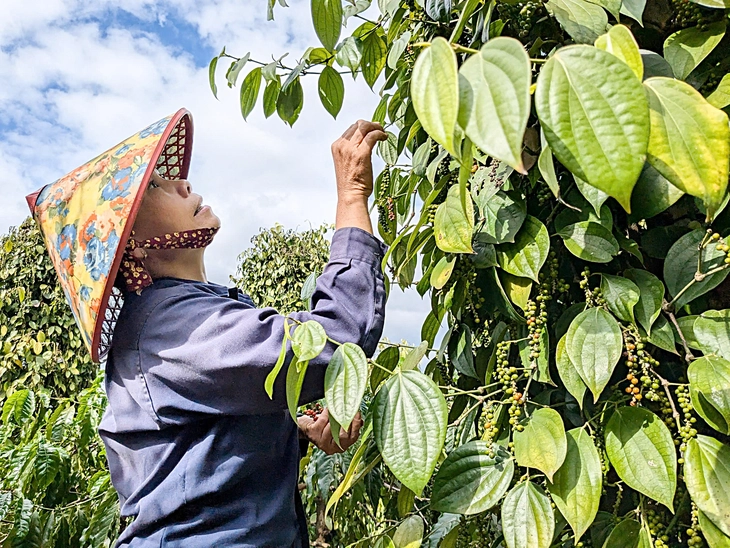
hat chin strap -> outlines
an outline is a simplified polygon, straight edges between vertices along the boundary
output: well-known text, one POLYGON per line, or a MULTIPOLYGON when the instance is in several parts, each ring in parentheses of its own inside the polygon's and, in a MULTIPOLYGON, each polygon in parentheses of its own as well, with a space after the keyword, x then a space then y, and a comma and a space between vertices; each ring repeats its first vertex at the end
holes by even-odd
POLYGON ((219 228, 205 228, 199 229, 169 233, 162 236, 140 241, 135 239, 133 230, 126 246, 119 271, 123 280, 125 291, 133 291, 140 295, 143 288, 153 284, 152 278, 144 265, 144 260, 147 256, 146 249, 191 249, 207 247, 212 241, 219 228))

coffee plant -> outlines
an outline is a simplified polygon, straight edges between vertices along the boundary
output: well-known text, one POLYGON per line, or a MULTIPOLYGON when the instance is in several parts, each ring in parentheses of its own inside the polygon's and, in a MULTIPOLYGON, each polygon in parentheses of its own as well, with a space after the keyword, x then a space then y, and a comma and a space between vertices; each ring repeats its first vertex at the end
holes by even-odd
MULTIPOLYGON (((357 531, 331 538, 340 545, 379 546, 638 547, 730 545, 730 335, 730 214, 727 189, 730 148, 730 45, 727 0, 558 0, 519 2, 488 0, 377 0, 311 0, 312 20, 319 42, 291 64, 283 54, 267 62, 223 52, 212 60, 209 73, 214 94, 218 64, 230 61, 225 77, 229 87, 239 86, 242 117, 247 118, 260 101, 266 118, 275 113, 289 126, 295 123, 305 102, 301 78, 317 75, 320 101, 336 117, 344 101, 343 73, 358 76, 382 98, 372 118, 385 126, 390 137, 377 148, 386 166, 376 179, 373 205, 379 212, 378 233, 390 247, 382 264, 390 284, 415 289, 432 303, 423 323, 421 345, 408 349, 392 346, 371 360, 350 342, 338 346, 326 376, 326 400, 335 432, 348 425, 364 400, 366 422, 342 479, 322 481, 326 516, 346 531, 336 509, 350 497, 362 501, 357 531)), ((321 351, 328 337, 317 323, 289 324, 280 359, 267 384, 283 369, 288 340, 296 357, 285 372, 292 415, 308 361, 321 351)), ((277 2, 268 0, 270 18, 277 2)))

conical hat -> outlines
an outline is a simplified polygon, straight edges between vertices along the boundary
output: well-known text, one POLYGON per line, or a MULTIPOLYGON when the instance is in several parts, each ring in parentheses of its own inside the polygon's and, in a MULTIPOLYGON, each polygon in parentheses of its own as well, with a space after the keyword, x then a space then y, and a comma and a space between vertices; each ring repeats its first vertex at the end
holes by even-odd
POLYGON ((176 179, 187 178, 192 147, 193 128, 191 115, 186 109, 181 110, 156 122, 59 179, 26 198, 32 213, 41 230, 48 251, 84 341, 94 361, 99 362, 108 352, 115 323, 122 305, 122 292, 114 285, 121 260, 146 188, 155 168, 164 177, 176 179))

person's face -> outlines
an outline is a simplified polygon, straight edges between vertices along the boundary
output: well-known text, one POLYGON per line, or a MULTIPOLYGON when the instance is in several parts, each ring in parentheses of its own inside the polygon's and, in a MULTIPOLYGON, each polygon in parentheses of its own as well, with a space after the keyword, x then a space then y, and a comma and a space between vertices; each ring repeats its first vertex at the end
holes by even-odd
POLYGON ((164 179, 155 170, 147 188, 134 225, 135 237, 138 241, 161 236, 165 234, 203 228, 220 228, 220 219, 214 214, 209 206, 202 205, 202 197, 192 192, 192 187, 190 183, 183 179, 178 180, 164 179))

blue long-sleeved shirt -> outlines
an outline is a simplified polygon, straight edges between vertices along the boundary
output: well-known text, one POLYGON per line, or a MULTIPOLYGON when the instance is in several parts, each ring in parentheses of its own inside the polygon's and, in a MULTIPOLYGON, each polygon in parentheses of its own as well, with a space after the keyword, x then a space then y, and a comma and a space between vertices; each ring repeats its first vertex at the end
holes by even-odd
MULTIPOLYGON (((307 544, 303 523, 297 521, 298 432, 286 409, 285 367, 277 377, 272 400, 264 391, 264 380, 277 360, 281 347, 284 317, 271 308, 257 309, 248 297, 228 298, 228 289, 218 284, 162 278, 138 295, 127 294, 115 330, 106 368, 106 389, 109 403, 98 430, 106 446, 113 485, 119 493, 122 515, 135 517, 120 537, 117 547, 239 548, 260 547, 298 548, 307 544)), ((330 259, 315 287, 311 311, 290 314, 296 321, 316 320, 324 327, 329 337, 339 342, 357 342, 371 357, 383 330, 385 294, 380 264, 386 247, 367 232, 354 228, 336 230, 331 244, 330 259)), ((303 384, 300 404, 323 398, 325 369, 336 346, 329 342, 320 356, 311 361, 303 384)))

